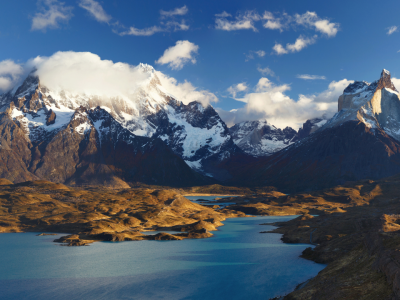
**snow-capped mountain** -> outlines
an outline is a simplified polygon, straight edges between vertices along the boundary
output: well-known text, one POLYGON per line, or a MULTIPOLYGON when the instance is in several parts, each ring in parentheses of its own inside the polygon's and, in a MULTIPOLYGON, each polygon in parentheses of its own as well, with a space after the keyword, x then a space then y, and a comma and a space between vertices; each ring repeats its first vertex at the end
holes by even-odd
POLYGON ((343 95, 340 96, 338 102, 338 113, 330 120, 325 124, 324 128, 331 128, 342 124, 350 120, 357 120, 363 123, 370 128, 381 128, 389 135, 400 141, 400 108, 399 93, 392 82, 390 72, 384 69, 379 80, 370 83, 363 81, 356 81, 345 89, 343 95))
MULTIPOLYGON (((21 128, 31 142, 38 142, 68 126, 77 109, 81 107, 89 110, 99 107, 111 115, 114 120, 133 135, 161 139, 178 155, 184 159, 189 166, 196 170, 213 176, 211 168, 204 170, 203 165, 208 158, 218 156, 220 160, 225 159, 233 153, 240 151, 233 142, 226 125, 211 106, 203 107, 199 102, 193 102, 187 105, 177 100, 164 89, 153 67, 145 64, 141 64, 135 68, 143 75, 140 81, 133 83, 132 93, 113 97, 106 97, 99 95, 94 92, 78 94, 62 90, 51 90, 41 83, 40 79, 34 72, 29 75, 24 82, 0 97, 0 104, 2 112, 9 108, 12 119, 20 124, 21 128)), ((77 132, 86 132, 87 126, 83 124, 77 130, 77 132)))
POLYGON ((290 144, 297 133, 294 129, 287 127, 282 130, 270 124, 265 120, 259 120, 255 121, 247 121, 236 124, 229 129, 235 144, 245 152, 254 156, 268 156, 286 147, 290 144))
POLYGON ((303 132, 306 128, 313 130, 313 126, 318 125, 316 129, 312 134, 308 134, 299 141, 270 156, 262 158, 242 168, 231 184, 264 185, 270 185, 280 188, 289 192, 310 190, 330 187, 350 181, 365 179, 378 179, 400 173, 400 101, 399 94, 391 81, 389 72, 383 69, 380 79, 372 83, 362 82, 355 82, 347 87, 338 100, 339 111, 332 119, 328 120, 320 127, 325 120, 315 120, 304 123, 303 132))

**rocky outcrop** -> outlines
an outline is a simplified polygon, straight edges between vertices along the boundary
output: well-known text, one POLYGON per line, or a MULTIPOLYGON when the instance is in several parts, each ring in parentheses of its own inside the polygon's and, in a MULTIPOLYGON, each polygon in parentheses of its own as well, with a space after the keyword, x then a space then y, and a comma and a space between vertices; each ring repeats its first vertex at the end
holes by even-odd
POLYGON ((296 142, 301 140, 305 138, 316 131, 324 125, 327 121, 326 119, 322 118, 315 118, 313 119, 307 120, 303 125, 301 129, 300 127, 297 133, 294 137, 293 136, 292 142, 296 142))
POLYGON ((56 119, 56 114, 50 109, 48 113, 47 112, 46 125, 48 126, 54 124, 56 119))

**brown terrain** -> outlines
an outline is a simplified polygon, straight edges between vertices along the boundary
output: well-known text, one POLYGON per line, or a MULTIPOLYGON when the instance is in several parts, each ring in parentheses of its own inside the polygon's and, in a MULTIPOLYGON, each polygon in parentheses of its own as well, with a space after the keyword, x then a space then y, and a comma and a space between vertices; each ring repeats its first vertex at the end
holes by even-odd
POLYGON ((171 190, 137 189, 123 189, 115 190, 96 187, 81 189, 45 181, 31 181, 15 184, 5 179, 0 179, 0 232, 48 232, 67 233, 71 234, 56 241, 72 246, 85 245, 94 241, 117 241, 150 239, 167 240, 179 240, 187 238, 201 238, 213 236, 209 231, 215 231, 227 217, 244 216, 244 213, 232 211, 226 209, 217 211, 208 207, 193 203, 182 196, 177 191, 171 190), (143 235, 142 231, 167 230, 182 231, 178 234, 161 233, 156 235, 143 235))

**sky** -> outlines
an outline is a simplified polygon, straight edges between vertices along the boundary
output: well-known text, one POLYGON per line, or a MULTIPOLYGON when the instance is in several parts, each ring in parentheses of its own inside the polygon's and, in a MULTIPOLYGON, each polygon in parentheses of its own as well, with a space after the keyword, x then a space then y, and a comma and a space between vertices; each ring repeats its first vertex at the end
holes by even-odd
POLYGON ((370 82, 378 79, 383 68, 388 69, 400 90, 400 22, 398 16, 400 9, 400 1, 387 1, 385 5, 376 5, 376 1, 329 1, 303 0, 259 1, 255 0, 187 1, 76 0, 15 0, 0 2, 0 93, 7 91, 24 76, 26 68, 34 66, 54 66, 47 62, 62 61, 61 67, 86 70, 85 76, 91 77, 89 71, 113 74, 115 84, 135 80, 129 69, 141 63, 152 65, 157 71, 167 89, 185 103, 195 100, 201 101, 204 105, 211 104, 229 126, 242 121, 264 119, 281 128, 291 126, 297 130, 306 119, 323 116, 330 117, 337 111, 337 99, 345 87, 354 80, 364 80, 370 82), (126 71, 112 73, 122 68, 126 71))

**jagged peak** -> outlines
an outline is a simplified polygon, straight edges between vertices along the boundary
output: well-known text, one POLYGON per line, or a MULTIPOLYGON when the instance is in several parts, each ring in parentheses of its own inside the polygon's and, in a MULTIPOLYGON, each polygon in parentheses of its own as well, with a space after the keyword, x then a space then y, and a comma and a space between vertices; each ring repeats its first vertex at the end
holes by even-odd
POLYGON ((381 76, 377 84, 377 90, 379 89, 388 88, 394 91, 398 92, 396 88, 391 80, 391 76, 390 72, 385 69, 383 69, 381 73, 381 76))
POLYGON ((374 91, 379 90, 384 88, 388 88, 397 92, 398 92, 396 88, 391 80, 391 75, 389 71, 385 69, 383 69, 380 76, 379 80, 377 80, 371 83, 369 83, 365 81, 355 81, 347 86, 344 91, 344 95, 355 94, 360 93, 366 91, 371 91, 376 92, 374 91))
POLYGON ((145 73, 153 74, 155 71, 155 69, 151 65, 143 63, 138 63, 140 64, 136 67, 140 70, 145 73))

